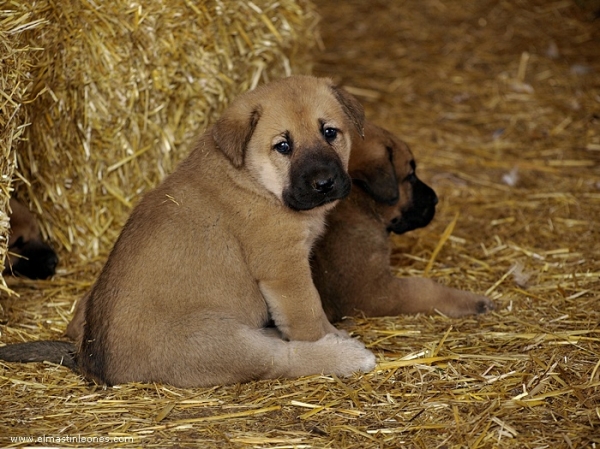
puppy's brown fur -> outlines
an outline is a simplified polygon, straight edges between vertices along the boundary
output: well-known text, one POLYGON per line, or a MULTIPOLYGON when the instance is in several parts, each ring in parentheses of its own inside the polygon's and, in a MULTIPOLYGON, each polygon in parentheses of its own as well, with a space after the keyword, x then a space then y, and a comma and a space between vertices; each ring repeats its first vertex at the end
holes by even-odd
POLYGON ((3 274, 13 274, 27 277, 33 279, 46 279, 54 274, 58 262, 58 258, 55 252, 48 244, 43 241, 36 218, 27 207, 14 198, 11 198, 9 203, 10 209, 10 233, 8 245, 9 252, 5 260, 5 269, 3 274))
POLYGON ((237 98, 209 132, 203 136, 187 159, 159 186, 145 196, 135 208, 112 251, 99 279, 80 304, 69 333, 79 340, 78 362, 80 370, 88 377, 111 385, 132 381, 169 383, 181 387, 204 386, 278 377, 294 377, 322 372, 343 375, 374 368, 375 358, 362 344, 337 331, 328 321, 311 278, 309 256, 313 243, 323 230, 326 211, 349 192, 350 180, 346 172, 354 127, 362 133, 363 111, 358 101, 326 80, 309 77, 293 77, 268 84, 237 98), (278 332, 265 329, 272 321, 278 332))
POLYGON ((355 183, 350 196, 341 202, 327 217, 327 233, 316 243, 312 263, 313 279, 319 292, 328 318, 333 321, 349 316, 360 314, 367 316, 385 316, 409 313, 430 313, 436 310, 453 317, 485 312, 493 308, 492 302, 487 298, 471 293, 443 286, 430 279, 422 278, 396 278, 390 271, 390 253, 389 232, 401 233, 426 225, 433 217, 437 198, 434 192, 416 177, 413 155, 405 143, 387 131, 372 124, 366 123, 364 140, 354 139, 349 172, 355 183))

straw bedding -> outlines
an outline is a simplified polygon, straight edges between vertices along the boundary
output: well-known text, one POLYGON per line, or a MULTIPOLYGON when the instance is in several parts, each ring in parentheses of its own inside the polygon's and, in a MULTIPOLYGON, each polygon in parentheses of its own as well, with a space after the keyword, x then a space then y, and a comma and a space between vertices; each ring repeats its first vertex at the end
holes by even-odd
MULTIPOLYGON (((79 376, 57 366, 0 364, 0 433, 3 445, 12 445, 7 436, 133 437, 133 443, 113 444, 121 447, 354 448, 569 448, 600 447, 600 241, 597 220, 600 204, 600 63, 596 44, 600 37, 593 2, 486 1, 361 2, 317 1, 325 50, 316 55, 315 74, 333 76, 361 98, 371 119, 395 131, 411 144, 422 176, 440 195, 439 214, 428 228, 394 239, 393 266, 399 276, 426 274, 446 284, 488 294, 499 306, 492 314, 461 319, 415 316, 349 320, 341 325, 365 341, 378 356, 379 366, 374 372, 347 379, 321 376, 186 391, 161 385, 125 385, 108 389, 87 385, 79 376)), ((18 281, 12 285, 22 296, 2 299, 2 343, 59 336, 66 326, 74 299, 88 286, 101 263, 92 262, 46 282, 18 281)), ((44 442, 46 446, 100 447, 100 443, 44 442)))

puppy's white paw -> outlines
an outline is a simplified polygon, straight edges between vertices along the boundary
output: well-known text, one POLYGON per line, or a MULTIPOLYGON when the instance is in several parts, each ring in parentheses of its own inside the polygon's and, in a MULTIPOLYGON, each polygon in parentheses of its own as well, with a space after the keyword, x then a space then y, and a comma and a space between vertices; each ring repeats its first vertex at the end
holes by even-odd
POLYGON ((349 333, 345 330, 341 329, 335 329, 336 331, 334 334, 342 338, 347 339, 351 338, 349 333))
POLYGON ((330 333, 337 335, 344 338, 350 338, 350 336, 347 331, 340 329, 337 328, 332 324, 328 321, 326 317, 324 317, 324 322, 323 320, 324 325, 325 333, 329 334, 330 333))
POLYGON ((347 377, 358 371, 363 372, 368 372, 374 369, 376 365, 376 359, 373 353, 365 348, 364 344, 355 339, 341 336, 336 334, 328 334, 316 343, 327 345, 331 350, 333 366, 332 370, 337 376, 347 377))

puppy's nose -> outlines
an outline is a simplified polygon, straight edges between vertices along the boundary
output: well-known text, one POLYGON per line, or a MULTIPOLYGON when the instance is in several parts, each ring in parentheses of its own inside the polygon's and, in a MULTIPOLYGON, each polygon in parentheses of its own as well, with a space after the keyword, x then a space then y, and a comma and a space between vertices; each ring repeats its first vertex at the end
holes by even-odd
POLYGON ((330 192, 333 188, 335 183, 334 179, 331 177, 327 177, 329 178, 321 178, 315 179, 312 183, 312 185, 313 189, 320 193, 326 193, 330 192))

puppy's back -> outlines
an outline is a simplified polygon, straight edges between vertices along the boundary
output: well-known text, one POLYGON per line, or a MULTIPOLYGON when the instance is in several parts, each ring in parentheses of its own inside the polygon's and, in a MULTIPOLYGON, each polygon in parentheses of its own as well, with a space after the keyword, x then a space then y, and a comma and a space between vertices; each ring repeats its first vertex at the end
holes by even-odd
MULTIPOLYGON (((224 212, 233 195, 244 194, 227 183, 229 164, 213 149, 211 140, 206 135, 185 161, 155 189, 147 193, 134 209, 115 245, 101 274, 92 289, 86 305, 84 335, 81 342, 79 362, 82 371, 89 377, 110 384, 133 380, 161 379, 166 359, 181 360, 181 369, 185 371, 186 354, 174 357, 181 349, 180 339, 186 338, 172 329, 185 329, 190 333, 216 309, 225 317, 245 320, 257 326, 268 319, 266 308, 234 303, 237 298, 260 297, 253 277, 240 262, 244 257, 243 250, 229 231, 233 226, 231 214, 224 212)), ((240 205, 249 202, 239 197, 240 205)))

